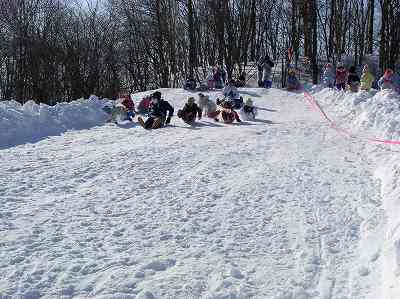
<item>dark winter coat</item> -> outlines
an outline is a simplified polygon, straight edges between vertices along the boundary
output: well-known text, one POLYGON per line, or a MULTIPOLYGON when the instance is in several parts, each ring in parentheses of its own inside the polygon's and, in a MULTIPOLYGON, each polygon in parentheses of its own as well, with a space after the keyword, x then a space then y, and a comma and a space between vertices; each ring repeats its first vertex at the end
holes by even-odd
POLYGON ((337 68, 336 73, 336 84, 346 84, 346 81, 348 73, 346 69, 337 68))
POLYGON ((174 108, 166 101, 162 99, 157 103, 153 103, 150 105, 149 116, 152 117, 159 117, 164 118, 168 116, 168 117, 172 117, 174 112, 174 108))
POLYGON ((191 105, 190 106, 187 102, 181 111, 187 114, 191 113, 196 117, 197 114, 200 119, 202 116, 202 110, 198 107, 199 106, 195 103, 191 105))
POLYGON ((355 73, 349 73, 348 77, 347 84, 351 85, 355 84, 360 83, 360 79, 358 75, 355 73))

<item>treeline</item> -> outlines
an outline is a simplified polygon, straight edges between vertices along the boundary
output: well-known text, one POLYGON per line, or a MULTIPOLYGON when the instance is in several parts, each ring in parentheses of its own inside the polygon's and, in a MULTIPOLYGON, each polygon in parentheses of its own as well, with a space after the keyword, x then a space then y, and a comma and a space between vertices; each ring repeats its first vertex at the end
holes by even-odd
POLYGON ((216 64, 224 65, 229 77, 235 76, 243 71, 249 64, 268 54, 277 63, 283 65, 280 76, 284 85, 288 62, 287 48, 293 48, 293 65, 302 64, 305 56, 314 82, 318 81, 321 63, 330 62, 337 63, 345 54, 354 57, 354 64, 364 63, 366 54, 380 51, 380 71, 387 67, 394 68, 399 59, 400 33, 400 0, 182 0, 90 0, 84 1, 50 0, 0 0, 0 99, 31 100, 51 104, 63 100, 70 100, 94 94, 106 97, 114 97, 120 90, 139 91, 161 87, 181 87, 185 78, 192 77, 200 80, 205 77, 210 67, 216 64))

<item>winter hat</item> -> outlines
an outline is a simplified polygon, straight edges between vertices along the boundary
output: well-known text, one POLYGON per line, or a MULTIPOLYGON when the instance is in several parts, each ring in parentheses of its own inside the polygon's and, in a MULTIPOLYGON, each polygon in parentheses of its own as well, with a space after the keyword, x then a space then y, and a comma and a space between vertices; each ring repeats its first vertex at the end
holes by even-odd
POLYGON ((161 98, 161 92, 157 91, 153 93, 152 96, 152 97, 157 99, 160 100, 161 98))
POLYGON ((391 77, 394 73, 392 69, 386 69, 385 73, 384 74, 385 79, 386 78, 391 77))
POLYGON ((222 103, 222 107, 226 109, 231 109, 232 107, 232 103, 229 101, 225 101, 222 103))
POLYGON ((329 68, 330 70, 333 66, 332 63, 327 63, 325 67, 327 70, 329 68))
POLYGON ((251 106, 249 107, 253 106, 253 102, 251 98, 248 98, 245 103, 246 106, 251 106))
POLYGON ((195 98, 193 97, 189 97, 187 101, 188 104, 193 105, 195 102, 195 98))
POLYGON ((363 72, 367 72, 369 69, 369 68, 368 64, 365 64, 363 68, 363 72))

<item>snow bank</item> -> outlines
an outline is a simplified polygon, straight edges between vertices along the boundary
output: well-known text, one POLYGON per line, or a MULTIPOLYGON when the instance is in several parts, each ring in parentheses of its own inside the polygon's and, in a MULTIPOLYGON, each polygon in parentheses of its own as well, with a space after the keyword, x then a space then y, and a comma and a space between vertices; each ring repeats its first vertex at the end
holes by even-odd
POLYGON ((331 89, 325 89, 313 93, 318 102, 320 102, 326 111, 333 112, 341 117, 340 121, 344 120, 351 123, 351 127, 353 131, 369 131, 376 135, 371 137, 378 137, 391 140, 400 140, 400 95, 396 92, 387 90, 379 92, 375 90, 368 92, 363 91, 358 93, 354 93, 339 91, 331 89))
POLYGON ((67 103, 59 103, 54 106, 50 106, 43 104, 39 105, 32 101, 29 101, 23 105, 13 101, 0 102, 0 148, 4 148, 21 144, 28 142, 34 142, 46 137, 57 135, 72 129, 86 129, 98 125, 103 124, 108 116, 101 110, 106 102, 103 100, 99 100, 96 96, 92 96, 87 100, 82 99, 67 103))
MULTIPOLYGON (((386 217, 383 230, 383 236, 363 235, 361 243, 360 255, 371 255, 377 246, 381 248, 371 260, 379 259, 380 269, 380 289, 376 291, 374 298, 396 299, 400 298, 400 181, 400 162, 398 154, 388 148, 387 155, 379 155, 375 157, 377 168, 374 176, 380 181, 381 189, 381 198, 386 217)), ((377 137, 396 141, 400 141, 400 95, 392 91, 377 91, 353 93, 339 91, 331 89, 321 89, 314 87, 312 92, 325 111, 341 126, 349 128, 353 132, 361 136, 366 134, 370 137, 377 137)))
POLYGON ((382 298, 394 299, 400 298, 400 217, 399 219, 400 211, 400 163, 398 159, 394 157, 389 159, 383 166, 377 169, 376 173, 376 177, 380 179, 382 184, 382 191, 383 203, 386 213, 387 218, 386 229, 386 233, 383 246, 382 255, 383 260, 382 263, 382 298))

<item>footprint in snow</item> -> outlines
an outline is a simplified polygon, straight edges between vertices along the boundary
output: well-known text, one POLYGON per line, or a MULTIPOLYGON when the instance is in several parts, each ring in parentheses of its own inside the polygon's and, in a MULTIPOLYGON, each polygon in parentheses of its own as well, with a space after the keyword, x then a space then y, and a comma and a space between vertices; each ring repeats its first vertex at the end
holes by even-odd
POLYGON ((149 263, 149 264, 146 265, 141 269, 145 270, 164 271, 176 265, 176 260, 174 259, 157 259, 159 260, 154 260, 149 263))

